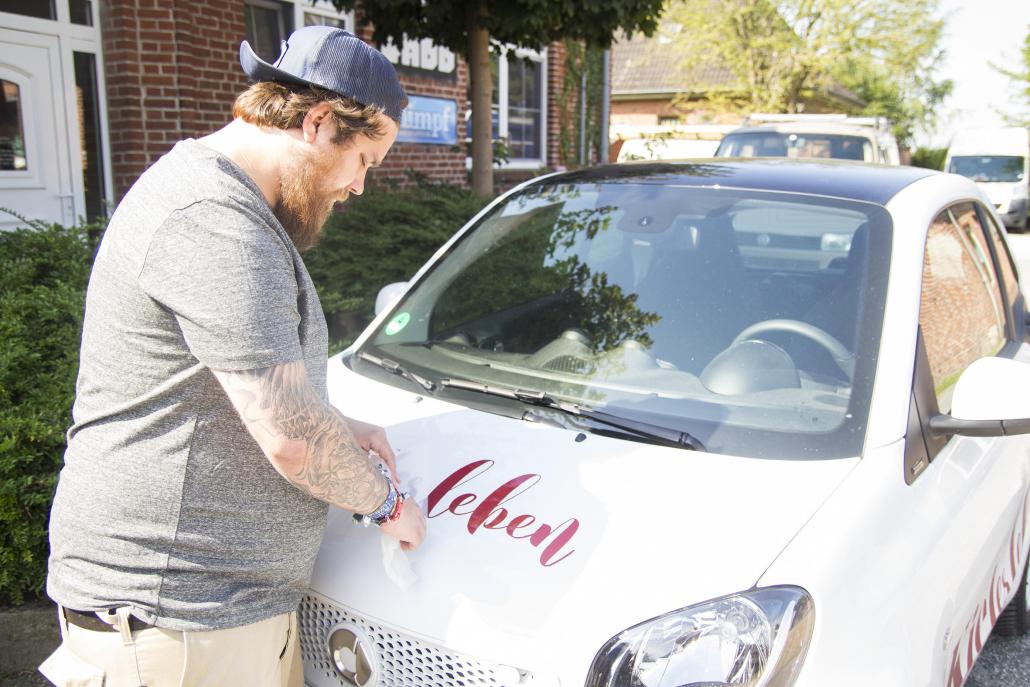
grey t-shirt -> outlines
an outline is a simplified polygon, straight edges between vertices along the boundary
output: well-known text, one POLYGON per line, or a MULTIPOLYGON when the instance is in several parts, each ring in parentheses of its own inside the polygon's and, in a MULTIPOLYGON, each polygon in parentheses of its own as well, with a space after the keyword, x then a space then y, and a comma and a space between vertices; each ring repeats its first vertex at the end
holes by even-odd
POLYGON ((308 582, 325 523, 327 506, 280 477, 251 437, 210 369, 246 370, 303 360, 313 387, 326 398, 327 329, 318 297, 300 256, 253 181, 233 162, 194 140, 182 141, 141 176, 115 211, 97 256, 89 283, 72 428, 51 515, 48 595, 69 609, 90 610, 129 605, 142 620, 168 629, 201 630, 239 626, 295 609, 308 582))

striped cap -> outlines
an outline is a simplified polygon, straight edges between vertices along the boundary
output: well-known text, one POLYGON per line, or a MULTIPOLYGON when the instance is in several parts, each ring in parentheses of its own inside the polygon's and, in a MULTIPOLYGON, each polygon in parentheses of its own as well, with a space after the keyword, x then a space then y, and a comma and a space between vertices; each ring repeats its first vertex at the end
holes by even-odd
POLYGON ((240 61, 245 73, 254 81, 274 81, 297 86, 314 85, 353 99, 361 104, 381 107, 386 115, 398 122, 407 104, 407 99, 393 66, 383 54, 348 31, 330 26, 309 26, 294 31, 282 45, 280 54, 273 66, 257 56, 247 41, 242 42, 240 48, 240 61))

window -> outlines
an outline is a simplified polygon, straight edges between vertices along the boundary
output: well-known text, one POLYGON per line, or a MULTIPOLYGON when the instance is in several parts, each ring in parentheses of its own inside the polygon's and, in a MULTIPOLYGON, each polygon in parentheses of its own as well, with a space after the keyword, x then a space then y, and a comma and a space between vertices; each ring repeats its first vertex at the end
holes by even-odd
POLYGON ((92 0, 69 0, 70 19, 72 23, 87 26, 93 26, 93 4, 92 0))
POLYGON ((543 76, 541 62, 528 59, 508 60, 507 108, 508 112, 508 142, 510 157, 520 159, 541 159, 541 155, 542 85, 543 76))
MULTIPOLYGON (((513 166, 538 166, 545 163, 545 127, 546 91, 545 56, 541 53, 510 49, 499 55, 491 55, 491 69, 493 77, 493 138, 505 139, 508 149, 509 164, 513 166)), ((468 121, 467 138, 472 140, 470 110, 467 114, 468 121)), ((469 99, 471 102, 471 82, 469 82, 469 99)))
POLYGON ((28 169, 28 163, 26 155, 23 118, 24 114, 21 105, 22 93, 18 84, 0 78, 0 171, 19 171, 28 169))
POLYGON ((106 197, 102 147, 100 111, 98 92, 96 55, 89 53, 73 52, 76 87, 76 98, 80 131, 81 151, 84 196, 87 220, 93 221, 105 215, 104 201, 106 197))
POLYGON ((291 7, 283 3, 266 0, 247 0, 245 12, 247 40, 258 56, 270 63, 275 62, 280 55, 282 43, 293 30, 293 16, 291 7))
POLYGON ((1010 308, 1015 303, 1019 295, 1019 284, 1011 254, 1001 236, 1000 230, 988 211, 982 208, 980 215, 986 219, 989 234, 995 249, 996 259, 1000 269, 1000 275, 1010 308))
POLYGON ((850 159, 869 162, 873 161, 873 146, 869 139, 857 136, 821 134, 765 132, 751 132, 729 135, 724 138, 717 152, 717 156, 726 157, 766 157, 850 159))
POLYGON ((55 0, 0 0, 0 12, 4 12, 43 19, 56 20, 57 18, 55 0))
POLYGON ((296 6, 296 11, 301 15, 294 21, 304 26, 323 25, 338 27, 353 32, 354 28, 353 13, 339 13, 329 0, 301 0, 296 6))
POLYGON ((951 160, 948 172, 959 174, 980 182, 1014 182, 1023 180, 1024 158, 1017 156, 955 156, 951 160))
POLYGON ((458 378, 538 393, 693 432, 716 454, 824 458, 860 455, 880 339, 892 234, 890 217, 882 207, 808 195, 686 187, 656 176, 568 184, 541 182, 506 198, 466 232, 398 304, 393 327, 385 322, 366 342, 362 351, 398 362, 428 379, 458 378), (737 340, 745 329, 783 316, 802 319, 848 350, 834 353, 771 325, 737 340), (759 248, 753 270, 742 260, 743 242, 759 248), (792 254, 806 254, 824 269, 799 268, 792 254), (830 241, 811 229, 832 230, 830 241))
POLYGON ((284 0, 247 0, 245 13, 247 40, 255 51, 262 59, 273 63, 278 59, 281 49, 281 43, 294 31, 294 27, 324 25, 337 27, 353 31, 353 13, 338 13, 329 0, 302 0, 295 2, 284 0))
POLYGON ((1000 289, 991 260, 987 240, 972 203, 960 203, 939 214, 929 229, 924 257, 920 318, 920 323, 940 412, 949 412, 955 383, 968 365, 980 357, 995 355, 1005 343, 1005 319, 1000 289))

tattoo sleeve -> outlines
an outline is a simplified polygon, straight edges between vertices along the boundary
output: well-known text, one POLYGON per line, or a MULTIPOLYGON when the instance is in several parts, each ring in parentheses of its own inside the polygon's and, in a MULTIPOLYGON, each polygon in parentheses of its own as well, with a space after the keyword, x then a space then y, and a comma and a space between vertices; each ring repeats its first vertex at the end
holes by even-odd
POLYGON ((340 414, 317 395, 309 382, 303 362, 294 362, 263 369, 240 372, 214 371, 249 431, 280 473, 287 479, 315 497, 346 509, 361 513, 372 512, 386 499, 387 483, 360 447, 340 414))

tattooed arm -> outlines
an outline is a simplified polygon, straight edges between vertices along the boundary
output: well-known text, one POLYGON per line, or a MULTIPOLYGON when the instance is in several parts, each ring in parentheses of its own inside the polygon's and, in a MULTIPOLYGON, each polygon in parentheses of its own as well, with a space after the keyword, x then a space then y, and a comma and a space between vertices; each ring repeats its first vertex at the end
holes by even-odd
MULTIPOLYGON (((371 513, 385 501, 388 489, 386 480, 377 470, 367 455, 367 448, 374 448, 385 457, 394 475, 393 455, 381 429, 362 423, 353 423, 363 436, 360 442, 355 437, 351 426, 340 413, 322 400, 311 386, 303 362, 298 361, 263 369, 233 372, 213 371, 252 436, 275 468, 285 479, 319 499, 357 513, 371 513)), ((425 521, 416 504, 411 501, 405 503, 401 519, 382 527, 409 547, 417 546, 424 535, 425 521)))

